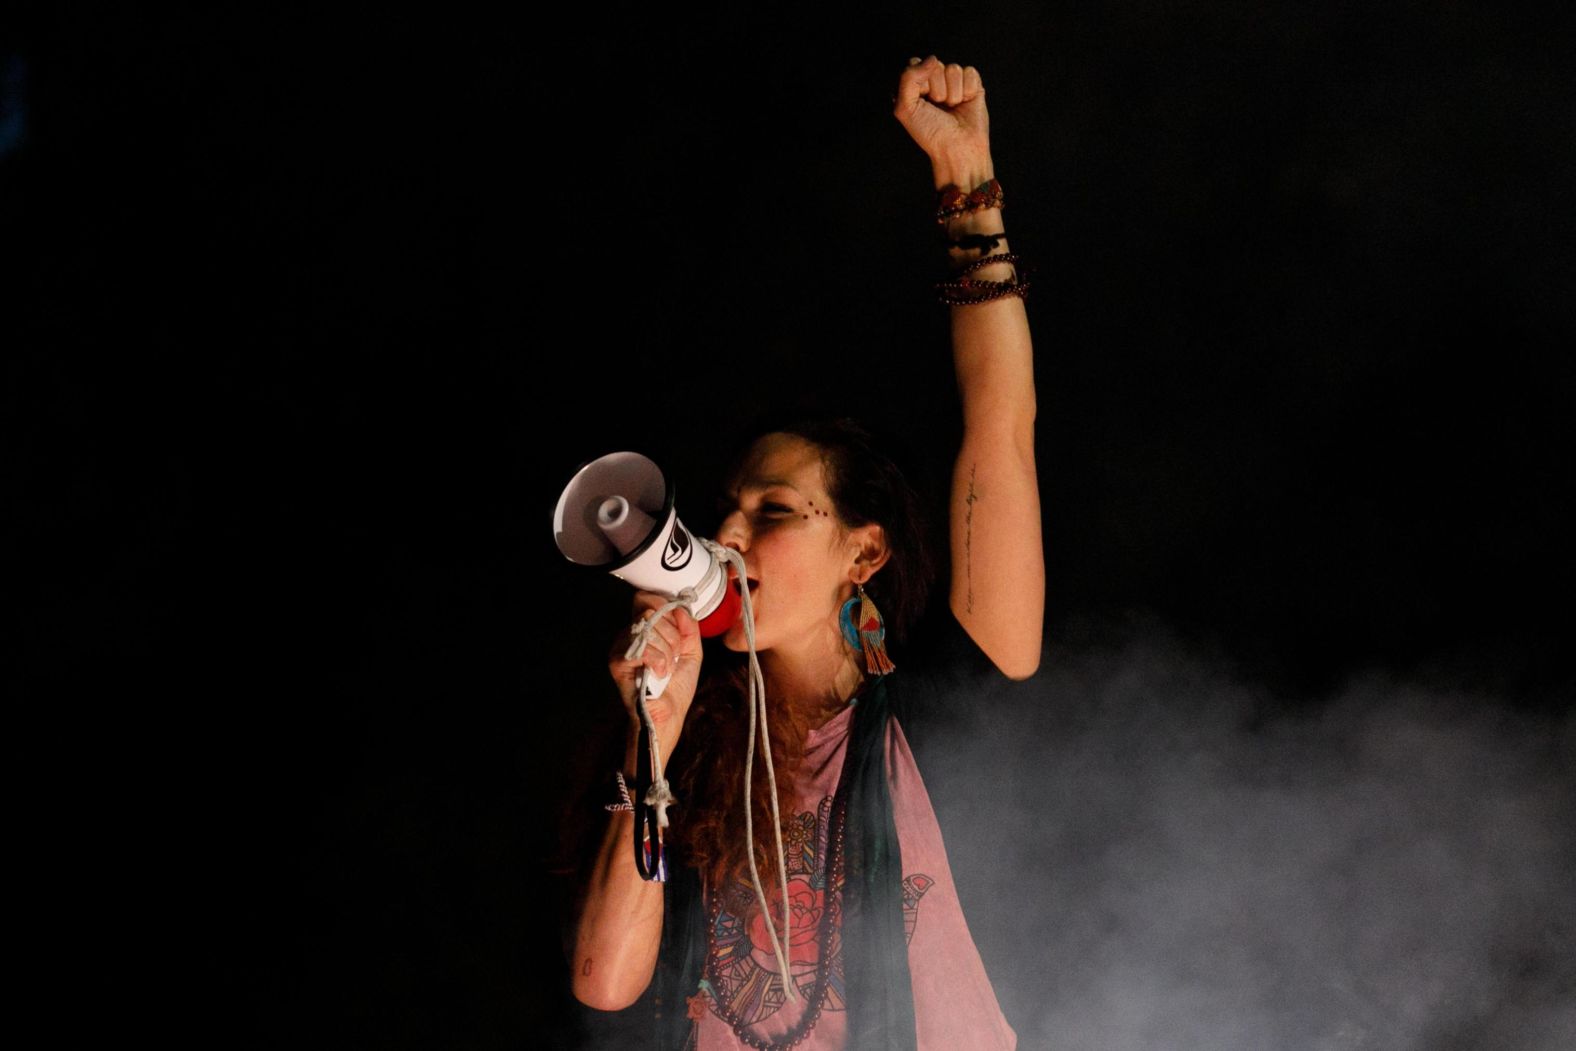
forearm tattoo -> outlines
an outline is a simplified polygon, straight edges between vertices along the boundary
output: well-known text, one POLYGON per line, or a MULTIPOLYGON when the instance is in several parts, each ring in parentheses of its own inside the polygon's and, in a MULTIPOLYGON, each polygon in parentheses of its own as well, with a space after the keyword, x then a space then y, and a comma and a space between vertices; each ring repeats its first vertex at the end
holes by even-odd
POLYGON ((966 507, 965 524, 966 528, 965 545, 966 599, 966 611, 971 614, 974 609, 974 599, 972 587, 972 523, 973 505, 979 500, 975 483, 977 464, 971 464, 969 486, 965 501, 966 507))

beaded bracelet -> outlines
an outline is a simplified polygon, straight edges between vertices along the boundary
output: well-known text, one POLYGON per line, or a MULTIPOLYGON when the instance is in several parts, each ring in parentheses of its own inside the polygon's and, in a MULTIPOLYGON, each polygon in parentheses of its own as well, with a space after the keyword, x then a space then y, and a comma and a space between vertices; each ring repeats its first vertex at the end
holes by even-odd
POLYGON ((1011 252, 1005 252, 994 255, 983 256, 959 268, 956 273, 960 283, 1001 283, 981 280, 976 282, 966 276, 987 266, 1001 263, 1014 265, 1015 269, 1022 261, 1020 256, 1011 252))
POLYGON ((967 194, 956 186, 948 186, 940 192, 936 220, 938 224, 945 224, 949 219, 983 210, 1004 208, 1004 192, 998 180, 994 177, 967 194))
POLYGON ((605 805, 604 809, 610 812, 633 811, 634 807, 625 779, 621 772, 615 772, 615 778, 620 800, 605 805))
MULTIPOLYGON (((1021 261, 1017 254, 1008 252, 980 258, 958 270, 957 280, 937 283, 936 289, 940 303, 955 306, 965 306, 988 302, 1011 295, 1025 298, 1031 283, 1017 274, 1021 261), (998 281, 971 278, 966 276, 984 267, 1004 262, 1014 266, 1014 277, 1007 281, 998 281)), ((1022 268, 1027 275, 1027 266, 1022 268)))

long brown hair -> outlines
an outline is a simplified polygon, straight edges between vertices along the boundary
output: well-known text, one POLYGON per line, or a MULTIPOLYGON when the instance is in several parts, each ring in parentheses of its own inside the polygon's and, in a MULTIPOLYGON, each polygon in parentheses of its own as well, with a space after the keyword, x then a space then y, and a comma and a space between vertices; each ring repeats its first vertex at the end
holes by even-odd
MULTIPOLYGON (((794 434, 819 447, 828 492, 844 529, 875 523, 883 527, 890 554, 887 562, 864 586, 882 612, 890 640, 900 643, 924 609, 933 574, 927 539, 928 521, 922 500, 891 458, 878 449, 870 434, 853 420, 845 419, 800 421, 765 432, 794 434)), ((706 654, 709 667, 686 720, 677 758, 679 798, 685 806, 673 826, 687 862, 701 870, 715 888, 749 880, 741 805, 748 720, 745 655, 723 651, 706 654)), ((802 768, 806 738, 814 723, 812 714, 774 703, 769 690, 772 759, 781 806, 791 807, 795 782, 802 768)), ((757 868, 765 888, 778 879, 765 763, 757 755, 751 792, 757 868)))

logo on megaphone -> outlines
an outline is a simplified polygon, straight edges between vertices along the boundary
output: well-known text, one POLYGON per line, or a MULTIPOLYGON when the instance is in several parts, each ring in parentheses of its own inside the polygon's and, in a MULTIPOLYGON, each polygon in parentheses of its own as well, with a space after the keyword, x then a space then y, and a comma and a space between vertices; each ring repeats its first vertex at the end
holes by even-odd
POLYGON ((673 486, 655 462, 637 452, 611 452, 580 467, 561 493, 554 511, 554 537, 560 550, 571 562, 607 571, 638 588, 675 597, 687 587, 697 596, 691 610, 706 638, 724 633, 737 621, 743 604, 737 591, 728 585, 724 566, 690 534, 675 515, 673 486))
POLYGON ((669 536, 662 561, 664 566, 670 571, 676 572, 684 568, 689 562, 694 546, 693 542, 687 530, 680 524, 675 521, 675 527, 669 536))

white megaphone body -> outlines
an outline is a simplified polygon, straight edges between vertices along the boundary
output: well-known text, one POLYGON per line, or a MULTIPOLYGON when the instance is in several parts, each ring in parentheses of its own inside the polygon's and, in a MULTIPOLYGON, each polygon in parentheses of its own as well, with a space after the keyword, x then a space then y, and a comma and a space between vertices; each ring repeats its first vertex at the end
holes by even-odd
MULTIPOLYGON (((656 463, 637 452, 611 452, 579 468, 561 493, 554 512, 554 536, 560 550, 571 562, 607 571, 638 588, 675 598, 687 588, 695 597, 691 609, 704 638, 723 634, 737 622, 743 604, 737 591, 729 585, 724 564, 694 538, 676 516, 673 487, 656 463)), ((647 688, 652 696, 659 696, 665 680, 647 688)))

